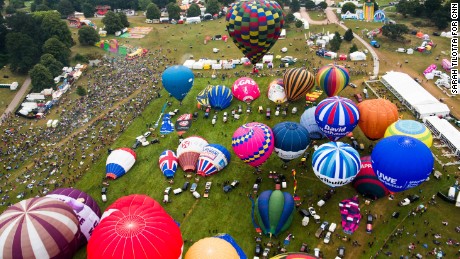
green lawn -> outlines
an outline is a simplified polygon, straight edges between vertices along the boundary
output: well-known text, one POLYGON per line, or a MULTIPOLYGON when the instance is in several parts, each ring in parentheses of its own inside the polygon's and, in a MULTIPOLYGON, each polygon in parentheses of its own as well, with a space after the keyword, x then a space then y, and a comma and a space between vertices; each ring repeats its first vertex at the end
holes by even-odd
POLYGON ((13 82, 18 82, 18 86, 17 90, 13 91, 9 89, 0 89, 0 114, 1 114, 5 111, 6 107, 6 105, 9 105, 19 89, 22 85, 26 78, 26 75, 17 74, 10 71, 8 67, 7 66, 0 69, 0 84, 9 84, 13 82), (6 75, 9 78, 5 78, 6 75))
POLYGON ((317 21, 322 21, 326 19, 327 18, 324 12, 324 11, 309 10, 308 13, 311 19, 317 21))

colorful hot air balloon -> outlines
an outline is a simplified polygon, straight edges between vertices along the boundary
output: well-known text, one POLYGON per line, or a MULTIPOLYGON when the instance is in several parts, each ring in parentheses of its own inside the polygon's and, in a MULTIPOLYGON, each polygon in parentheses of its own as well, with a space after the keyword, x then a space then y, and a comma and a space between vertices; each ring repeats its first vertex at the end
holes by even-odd
POLYGON ((197 174, 203 176, 209 176, 216 173, 221 170, 229 164, 231 155, 229 151, 223 146, 218 144, 210 144, 205 146, 198 159, 197 166, 197 174))
POLYGON ((112 151, 108 157, 106 163, 106 177, 110 178, 115 179, 122 176, 129 171, 134 164, 136 160, 136 153, 132 149, 128 148, 119 148, 112 151))
POLYGON ((306 128, 309 133, 309 137, 312 139, 320 139, 324 137, 324 134, 319 127, 316 122, 315 117, 316 106, 312 107, 308 109, 301 115, 300 122, 301 125, 306 128))
POLYGON ((251 122, 243 125, 236 130, 233 135, 232 140, 232 146, 235 153, 239 158, 253 167, 257 167, 264 163, 269 157, 273 151, 274 147, 274 139, 272 130, 266 125, 261 123, 255 122, 251 122))
POLYGON ((239 259, 240 257, 237 252, 235 248, 228 242, 222 239, 215 237, 208 237, 200 240, 195 243, 190 247, 185 256, 184 259, 217 259, 215 258, 224 259, 239 259))
POLYGON ((174 178, 174 176, 178 166, 178 159, 176 155, 173 151, 169 150, 165 150, 160 154, 159 161, 159 165, 160 169, 166 178, 174 178))
POLYGON ((270 49, 276 42, 280 35, 284 22, 284 15, 281 6, 275 1, 252 0, 250 1, 239 1, 232 4, 226 15, 226 27, 230 37, 232 37, 233 41, 246 57, 250 59, 252 64, 256 64, 270 49))
POLYGON ((79 228, 79 223, 76 215, 72 208, 63 202, 58 200, 46 197, 37 197, 21 201, 7 208, 0 216, 0 244, 1 258, 50 258, 65 259, 73 257, 79 246, 78 238, 79 228))
POLYGON ((194 79, 194 75, 192 71, 188 68, 184 66, 180 65, 176 65, 168 68, 163 72, 162 77, 162 82, 165 89, 175 98, 181 102, 190 90, 193 85, 194 79))
POLYGON ((95 229, 87 247, 87 259, 112 258, 140 258, 144 259, 151 258, 181 258, 182 254, 183 242, 180 230, 176 223, 156 201, 148 206, 133 203, 130 197, 131 202, 125 206, 113 209, 109 215, 104 214, 100 223, 95 229))
POLYGON ((197 136, 192 136, 183 140, 179 145, 176 153, 178 158, 179 164, 184 171, 195 171, 196 167, 197 161, 203 149, 209 143, 201 137, 197 136))
POLYGON ((421 141, 409 136, 404 136, 396 135, 381 139, 374 148, 371 155, 372 162, 372 166, 381 182, 392 192, 400 192, 418 186, 427 179, 434 167, 434 158, 429 148, 421 141))
POLYGON ((374 199, 378 199, 389 195, 389 191, 384 185, 378 178, 376 174, 372 168, 371 157, 367 156, 361 158, 361 168, 359 172, 354 179, 352 183, 353 187, 361 194, 365 197, 374 199))
POLYGON ((77 189, 71 188, 58 188, 47 195, 46 197, 53 198, 62 201, 68 205, 73 209, 77 216, 79 220, 80 226, 80 230, 82 234, 79 238, 80 246, 85 245, 90 238, 92 233, 94 229, 98 224, 100 220, 101 214, 100 209, 96 201, 90 196, 86 193, 77 189))
POLYGON ((353 180, 360 169, 361 163, 359 153, 348 144, 340 142, 330 142, 322 145, 313 153, 312 160, 313 169, 316 176, 324 183, 332 187, 342 186, 349 183, 353 180))
POLYGON ((303 126, 298 123, 285 121, 277 124, 273 127, 273 131, 275 142, 275 151, 282 161, 286 163, 301 156, 305 151, 310 143, 309 132, 303 126))
POLYGON ((222 110, 230 106, 233 96, 230 89, 222 85, 217 85, 212 87, 210 91, 208 93, 208 97, 209 103, 211 107, 220 110, 222 110))
POLYGON ((372 99, 370 100, 366 100, 362 102, 357 105, 359 112, 360 116, 358 124, 360 128, 366 136, 368 138, 371 140, 375 140, 379 139, 383 137, 387 128, 393 123, 397 121, 399 117, 398 112, 396 105, 385 99, 372 99))
POLYGON ((267 96, 268 94, 268 99, 276 103, 277 104, 281 104, 287 101, 286 93, 285 92, 283 80, 282 78, 280 78, 273 80, 269 85, 268 91, 267 96))
POLYGON ((268 190, 261 193, 258 198, 255 205, 255 215, 258 221, 259 225, 265 235, 266 234, 272 236, 272 235, 276 236, 290 227, 294 214, 294 199, 291 194, 279 190, 271 191, 273 190, 268 190))
POLYGON ((231 244, 236 251, 237 251, 239 258, 240 259, 247 259, 247 257, 244 252, 231 235, 224 233, 222 233, 215 236, 217 238, 219 238, 226 241, 231 244))
POLYGON ((431 147, 433 140, 431 131, 423 124, 419 122, 412 120, 399 120, 389 126, 386 130, 384 136, 385 138, 390 136, 399 135, 411 136, 423 142, 427 147, 431 147))
POLYGON ((315 111, 315 118, 316 122, 325 135, 332 141, 336 141, 345 136, 349 133, 352 132, 358 123, 359 117, 359 112, 357 106, 349 99, 337 96, 333 96, 325 99, 319 103, 315 111))
POLYGON ((339 65, 330 64, 325 66, 321 67, 316 75, 316 84, 322 88, 326 93, 328 97, 337 96, 348 84, 350 79, 349 75, 349 71, 344 67, 339 65))
POLYGON ((234 82, 232 86, 232 94, 239 100, 244 102, 249 103, 256 99, 260 96, 260 92, 259 87, 256 82, 252 79, 247 77, 241 77, 234 82))
POLYGON ((288 70, 284 75, 283 81, 284 83, 284 87, 286 95, 288 101, 293 101, 297 100, 305 95, 314 85, 314 75, 305 69, 303 68, 294 68, 288 70))
POLYGON ((197 101, 199 105, 206 107, 209 106, 208 93, 212 88, 214 86, 210 85, 209 85, 204 88, 204 89, 199 92, 196 98, 197 101))
POLYGON ((356 196, 349 199, 342 200, 339 204, 340 212, 342 219, 342 226, 344 233, 351 235, 352 234, 356 231, 359 226, 362 216, 360 213, 359 202, 358 198, 356 196))
POLYGON ((309 259, 316 259, 319 258, 313 255, 310 255, 306 253, 300 252, 289 252, 285 253, 282 253, 270 258, 271 259, 309 259))

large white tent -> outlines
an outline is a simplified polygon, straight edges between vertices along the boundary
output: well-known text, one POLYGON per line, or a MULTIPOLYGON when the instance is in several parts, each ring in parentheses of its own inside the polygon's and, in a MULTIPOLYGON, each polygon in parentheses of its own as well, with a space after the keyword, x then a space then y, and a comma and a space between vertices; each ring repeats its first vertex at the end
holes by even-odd
POLYGON ((460 131, 454 127, 451 123, 444 119, 440 119, 439 117, 435 116, 424 117, 424 122, 427 127, 432 131, 433 136, 437 137, 449 147, 452 151, 454 153, 458 156, 460 156, 460 131))
POLYGON ((449 115, 450 111, 449 107, 434 97, 412 78, 408 75, 404 73, 391 71, 382 77, 382 82, 398 99, 414 113, 417 118, 421 119, 428 116, 440 116, 444 117, 449 115))

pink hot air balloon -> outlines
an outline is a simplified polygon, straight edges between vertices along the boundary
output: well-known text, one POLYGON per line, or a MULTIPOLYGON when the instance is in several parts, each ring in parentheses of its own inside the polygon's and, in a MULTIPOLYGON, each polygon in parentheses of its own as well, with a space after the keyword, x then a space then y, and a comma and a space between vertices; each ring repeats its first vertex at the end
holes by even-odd
POLYGON ((273 151, 274 147, 274 137, 271 128, 266 125, 262 123, 256 122, 251 122, 253 123, 248 123, 238 128, 234 133, 232 139, 232 145, 233 149, 237 156, 245 162, 254 167, 257 167, 264 163, 270 156, 273 151))
POLYGON ((260 92, 259 88, 257 84, 253 79, 246 77, 241 77, 235 81, 232 87, 232 93, 238 100, 243 101, 249 103, 256 99, 260 96, 260 92))

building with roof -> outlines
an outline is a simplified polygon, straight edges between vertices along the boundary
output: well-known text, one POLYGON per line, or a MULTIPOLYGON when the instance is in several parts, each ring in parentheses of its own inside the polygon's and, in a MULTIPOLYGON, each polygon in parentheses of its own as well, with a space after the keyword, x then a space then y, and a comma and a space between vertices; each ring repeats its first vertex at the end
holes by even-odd
POLYGON ((460 157, 460 131, 454 126, 445 119, 442 119, 436 116, 430 116, 424 118, 424 122, 426 126, 430 129, 434 137, 439 139, 450 148, 452 152, 458 157, 460 157))

